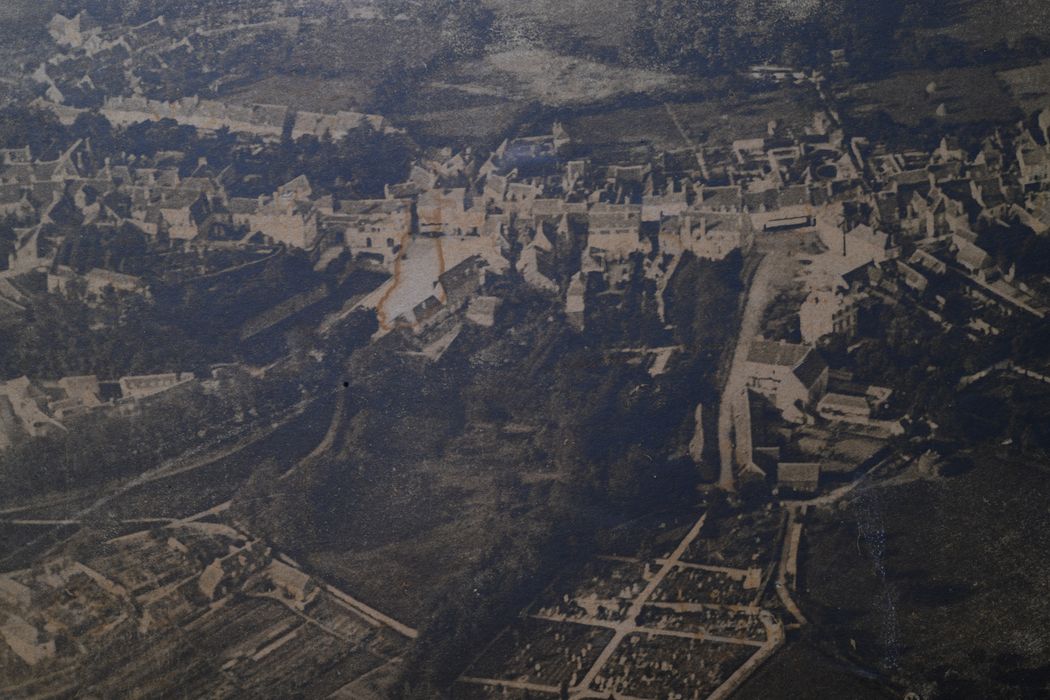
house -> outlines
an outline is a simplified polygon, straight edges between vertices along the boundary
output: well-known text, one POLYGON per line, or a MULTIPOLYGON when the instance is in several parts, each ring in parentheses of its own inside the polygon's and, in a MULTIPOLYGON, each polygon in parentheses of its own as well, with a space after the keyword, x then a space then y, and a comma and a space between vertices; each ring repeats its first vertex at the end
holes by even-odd
POLYGON ((866 224, 859 224, 845 232, 842 228, 822 227, 820 231, 822 239, 831 254, 841 256, 843 264, 851 269, 871 263, 880 263, 895 256, 896 252, 889 234, 872 228, 866 224))
POLYGON ((416 199, 416 208, 419 231, 426 234, 450 233, 463 230, 468 211, 471 203, 465 188, 437 188, 424 191, 416 199))
POLYGON ((75 398, 85 402, 92 402, 97 403, 100 392, 100 384, 96 375, 83 375, 79 376, 70 376, 64 377, 58 381, 58 385, 66 394, 70 398, 75 398))
POLYGON ((414 324, 423 325, 436 316, 444 306, 442 301, 435 295, 430 295, 412 308, 412 317, 414 324))
POLYGON ((594 205, 588 212, 587 256, 609 262, 625 260, 634 253, 650 253, 650 246, 641 237, 641 205, 601 203, 594 205))
POLYGON ((295 113, 291 134, 293 141, 307 135, 322 138, 327 134, 334 141, 339 141, 353 130, 369 126, 377 131, 385 131, 389 129, 384 118, 378 115, 372 115, 349 111, 340 111, 334 115, 302 111, 295 113))
POLYGON ((955 255, 955 261, 971 275, 976 276, 980 275, 994 266, 994 262, 992 258, 984 249, 960 236, 953 236, 951 248, 955 255))
POLYGON ((777 466, 777 474, 778 486, 800 493, 812 493, 818 490, 821 471, 821 465, 817 463, 810 463, 780 462, 777 466))
POLYGON ((698 212, 690 210, 682 215, 666 219, 662 222, 658 240, 661 253, 677 255, 687 251, 701 259, 722 260, 734 251, 749 248, 753 240, 750 220, 747 215, 736 213, 698 212))
POLYGON ((553 245, 542 230, 536 233, 532 241, 525 245, 519 257, 516 267, 519 273, 527 283, 544 291, 555 293, 559 288, 554 270, 553 245))
POLYGON ((64 394, 64 398, 51 401, 48 406, 50 413, 57 419, 62 420, 69 416, 79 414, 103 405, 100 399, 101 390, 100 383, 95 375, 78 376, 64 377, 57 382, 57 386, 64 394))
POLYGON ((30 666, 34 666, 44 660, 55 656, 56 648, 54 639, 46 639, 41 631, 21 617, 16 615, 8 615, 6 620, 0 627, 0 637, 14 653, 30 666))
POLYGON ((1050 157, 1046 148, 1037 143, 1026 130, 1018 140, 1016 151, 1016 157, 1020 172, 1020 182, 1025 189, 1040 189, 1045 182, 1050 179, 1050 157))
MULTIPOLYGON (((202 233, 201 226, 210 212, 210 206, 206 197, 200 191, 177 189, 167 194, 155 207, 159 217, 159 230, 166 232, 171 239, 182 240, 192 240, 202 233)), ((146 223, 151 223, 147 218, 146 223)))
POLYGON ((48 25, 48 30, 51 37, 58 45, 69 48, 82 48, 90 38, 98 36, 101 32, 101 26, 86 12, 81 12, 71 18, 57 13, 50 21, 48 25))
POLYGON ((444 293, 446 304, 453 309, 457 309, 462 306, 483 287, 488 264, 480 255, 474 255, 464 260, 438 276, 438 281, 444 293))
POLYGON ((492 327, 495 323, 495 318, 500 305, 500 298, 492 296, 478 296, 470 300, 465 317, 470 321, 482 327, 492 327))
POLYGON ((278 139, 283 135, 289 111, 287 106, 254 104, 248 105, 227 104, 212 100, 203 100, 198 97, 187 97, 171 102, 152 100, 140 97, 108 97, 100 111, 113 125, 122 126, 143 122, 168 119, 208 132, 216 132, 224 128, 236 133, 245 133, 272 140, 278 139))
POLYGON ((942 162, 959 161, 963 161, 966 157, 966 153, 962 146, 958 136, 943 136, 938 147, 934 152, 935 157, 942 162))
POLYGON ((181 385, 191 382, 195 379, 193 373, 171 373, 151 375, 127 376, 120 378, 119 385, 124 399, 140 399, 152 396, 169 390, 181 385))
POLYGON ((321 226, 324 230, 335 235, 354 257, 362 256, 376 258, 385 265, 392 264, 406 239, 412 232, 412 201, 407 199, 341 200, 337 213, 323 217, 321 226))
POLYGON ((654 222, 659 221, 665 217, 679 215, 689 207, 689 191, 685 182, 671 181, 663 191, 644 194, 642 198, 642 220, 646 222, 654 222))
POLYGON ((4 421, 8 433, 21 431, 33 437, 38 437, 65 430, 63 425, 45 412, 43 408, 49 397, 26 377, 22 377, 0 383, 0 399, 4 400, 4 413, 8 419, 4 421))
POLYGON ((858 307, 856 298, 841 291, 824 289, 814 291, 809 294, 799 310, 800 329, 803 342, 813 344, 826 335, 832 334, 841 335, 849 339, 856 333, 858 322, 858 307))
POLYGON ((872 407, 866 397, 848 394, 828 392, 820 401, 818 405, 818 412, 821 416, 830 420, 846 419, 852 422, 870 418, 872 413, 872 407))
POLYGON ((260 233, 278 243, 282 243, 288 246, 305 249, 312 249, 317 242, 319 235, 318 211, 311 202, 282 202, 273 199, 257 203, 253 210, 241 219, 235 215, 234 223, 245 223, 251 232, 260 233))
POLYGON ((822 398, 817 407, 818 414, 827 421, 858 424, 882 430, 887 435, 899 435, 904 431, 901 422, 876 418, 877 413, 885 408, 893 392, 888 388, 876 386, 864 387, 848 383, 836 382, 832 389, 822 398))
POLYGON ((826 391, 828 380, 828 367, 816 350, 809 346, 757 339, 751 344, 746 363, 747 387, 769 399, 782 414, 785 419, 794 422, 802 422, 806 407, 816 404, 826 391))
POLYGON ((265 572, 270 581, 283 596, 299 604, 305 603, 310 596, 319 588, 310 576, 298 569, 275 559, 271 561, 265 572))
POLYGON ((896 266, 906 285, 921 294, 928 288, 929 282, 928 278, 918 269, 901 260, 895 260, 896 266))

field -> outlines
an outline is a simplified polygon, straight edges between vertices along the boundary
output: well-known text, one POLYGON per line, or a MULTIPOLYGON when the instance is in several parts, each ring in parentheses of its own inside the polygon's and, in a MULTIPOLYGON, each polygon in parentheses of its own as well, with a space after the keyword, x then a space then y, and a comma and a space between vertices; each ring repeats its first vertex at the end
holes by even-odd
POLYGON ((928 70, 899 73, 879 81, 860 84, 850 89, 846 104, 847 111, 856 117, 879 111, 886 111, 895 122, 908 126, 918 125, 922 120, 935 118, 938 106, 944 103, 948 114, 940 119, 944 124, 959 125, 971 123, 1011 121, 1017 115, 1017 104, 991 68, 973 67, 932 71, 928 70), (937 90, 931 95, 927 95, 927 86, 935 82, 937 90))
POLYGON ((226 98, 236 102, 266 104, 289 104, 299 110, 332 113, 344 110, 351 111, 372 98, 372 82, 362 77, 340 77, 326 78, 310 76, 272 74, 257 82, 229 93, 226 98))
POLYGON ((485 0, 485 5, 493 10, 496 15, 498 25, 508 33, 528 33, 531 28, 539 25, 556 29, 597 48, 614 49, 628 40, 634 27, 639 0, 613 0, 597 3, 592 0, 534 0, 528 3, 514 2, 510 0, 485 0))
POLYGON ((509 134, 522 117, 535 110, 555 110, 614 100, 630 95, 672 93, 696 88, 692 81, 664 72, 619 67, 535 47, 519 48, 494 51, 479 59, 456 63, 428 75, 410 100, 404 103, 402 113, 391 115, 398 123, 404 124, 425 141, 442 142, 447 141, 490 144, 509 134))
POLYGON ((951 9, 946 12, 959 16, 956 20, 929 32, 927 34, 947 36, 967 43, 972 46, 982 48, 990 47, 1002 41, 1013 42, 1028 36, 1043 38, 1050 37, 1050 5, 1043 0, 945 0, 951 9))
POLYGON ((351 20, 305 26, 291 48, 286 66, 281 74, 260 76, 260 80, 233 93, 237 99, 249 102, 286 104, 304 110, 333 110, 353 108, 366 111, 374 106, 376 87, 385 80, 398 78, 406 66, 421 65, 430 60, 439 48, 437 37, 425 27, 409 22, 378 20, 351 20))
POLYGON ((1035 65, 1004 71, 998 74, 1000 79, 1006 83, 1015 100, 1019 103, 1023 111, 1027 114, 1034 112, 1050 105, 1050 61, 1044 61, 1035 65))
POLYGON ((817 104, 815 95, 810 89, 789 87, 771 91, 726 96, 713 94, 704 97, 702 89, 689 97, 668 95, 666 104, 654 98, 621 99, 606 106, 583 111, 564 120, 568 131, 586 151, 599 152, 634 146, 651 146, 658 150, 685 149, 693 145, 710 146, 725 146, 737 139, 765 136, 770 120, 799 133, 810 123, 817 104))
POLYGON ((828 698, 848 698, 852 700, 887 700, 900 697, 874 681, 863 677, 854 669, 845 664, 822 654, 806 642, 796 642, 782 649, 737 690, 733 697, 739 700, 766 700, 772 697, 789 697, 795 700, 824 700, 828 698))
POLYGON ((467 671, 466 676, 526 682, 557 687, 564 682, 572 683, 589 669, 613 635, 611 630, 573 624, 557 624, 528 619, 517 623, 503 632, 467 671))
POLYGON ((1046 645, 1045 631, 1050 625, 1050 606, 1045 595, 1050 566, 1043 554, 1050 546, 1047 524, 1048 466, 1030 458, 1004 457, 988 449, 975 453, 973 469, 945 480, 912 482, 901 486, 875 488, 862 492, 844 509, 817 517, 803 537, 801 607, 841 652, 855 643, 857 661, 914 682, 959 676, 951 697, 976 697, 1043 687, 1050 664, 1050 646, 1046 645), (913 650, 922 649, 921 662, 913 650))

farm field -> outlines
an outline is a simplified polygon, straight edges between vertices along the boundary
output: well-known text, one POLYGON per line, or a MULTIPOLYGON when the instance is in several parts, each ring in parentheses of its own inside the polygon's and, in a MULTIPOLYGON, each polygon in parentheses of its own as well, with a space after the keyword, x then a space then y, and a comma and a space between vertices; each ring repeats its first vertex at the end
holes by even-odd
POLYGON ((1007 86, 1014 98, 1026 114, 1032 113, 1050 104, 1050 61, 1044 61, 1038 64, 1001 72, 997 75, 1007 86))
POLYGON ((1050 609, 1043 594, 1048 574, 1045 560, 1028 555, 1050 547, 1046 527, 1046 470, 1024 459, 995 457, 990 450, 973 453, 974 467, 957 476, 865 490, 836 513, 822 515, 809 525, 803 538, 799 606, 843 650, 855 645, 858 656, 876 661, 882 670, 916 682, 944 677, 946 671, 958 677, 957 697, 988 697, 981 683, 990 678, 1008 679, 1018 692, 1040 686, 1050 663, 1050 655, 1034 634, 1050 625, 1050 609), (998 658, 987 657, 981 649, 1003 649, 998 658), (922 648, 922 662, 912 652, 922 648), (983 525, 973 526, 975 516, 983 525))
POLYGON ((897 123, 908 126, 914 126, 927 119, 939 118, 935 115, 940 104, 945 106, 947 114, 939 119, 943 124, 958 125, 982 122, 1006 122, 1018 116, 1017 103, 990 67, 973 67, 939 70, 928 70, 899 73, 879 81, 860 84, 850 89, 846 102, 846 110, 853 116, 861 116, 884 110, 897 123), (937 87, 931 94, 926 93, 931 83, 937 87))
POLYGON ((821 653, 805 641, 790 644, 783 649, 766 664, 735 693, 734 697, 740 700, 764 700, 776 696, 790 697, 796 700, 823 700, 830 697, 854 700, 889 700, 900 696, 875 681, 861 676, 856 670, 821 653))

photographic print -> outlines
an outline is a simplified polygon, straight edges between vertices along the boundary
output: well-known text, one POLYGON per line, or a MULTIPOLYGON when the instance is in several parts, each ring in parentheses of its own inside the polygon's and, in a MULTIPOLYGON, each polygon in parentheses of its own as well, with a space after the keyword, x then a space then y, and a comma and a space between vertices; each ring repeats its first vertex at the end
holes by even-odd
POLYGON ((1050 697, 1050 3, 1026 0, 5 0, 0 1, 0 698, 72 700, 320 699, 351 700, 1031 700, 1050 697))

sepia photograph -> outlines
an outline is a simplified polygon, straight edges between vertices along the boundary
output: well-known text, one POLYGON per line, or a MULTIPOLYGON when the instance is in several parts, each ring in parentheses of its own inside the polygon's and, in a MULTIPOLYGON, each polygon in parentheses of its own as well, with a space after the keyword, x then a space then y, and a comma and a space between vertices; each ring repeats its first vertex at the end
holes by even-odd
POLYGON ((1036 700, 1050 696, 1050 0, 0 0, 0 700, 1036 700))

